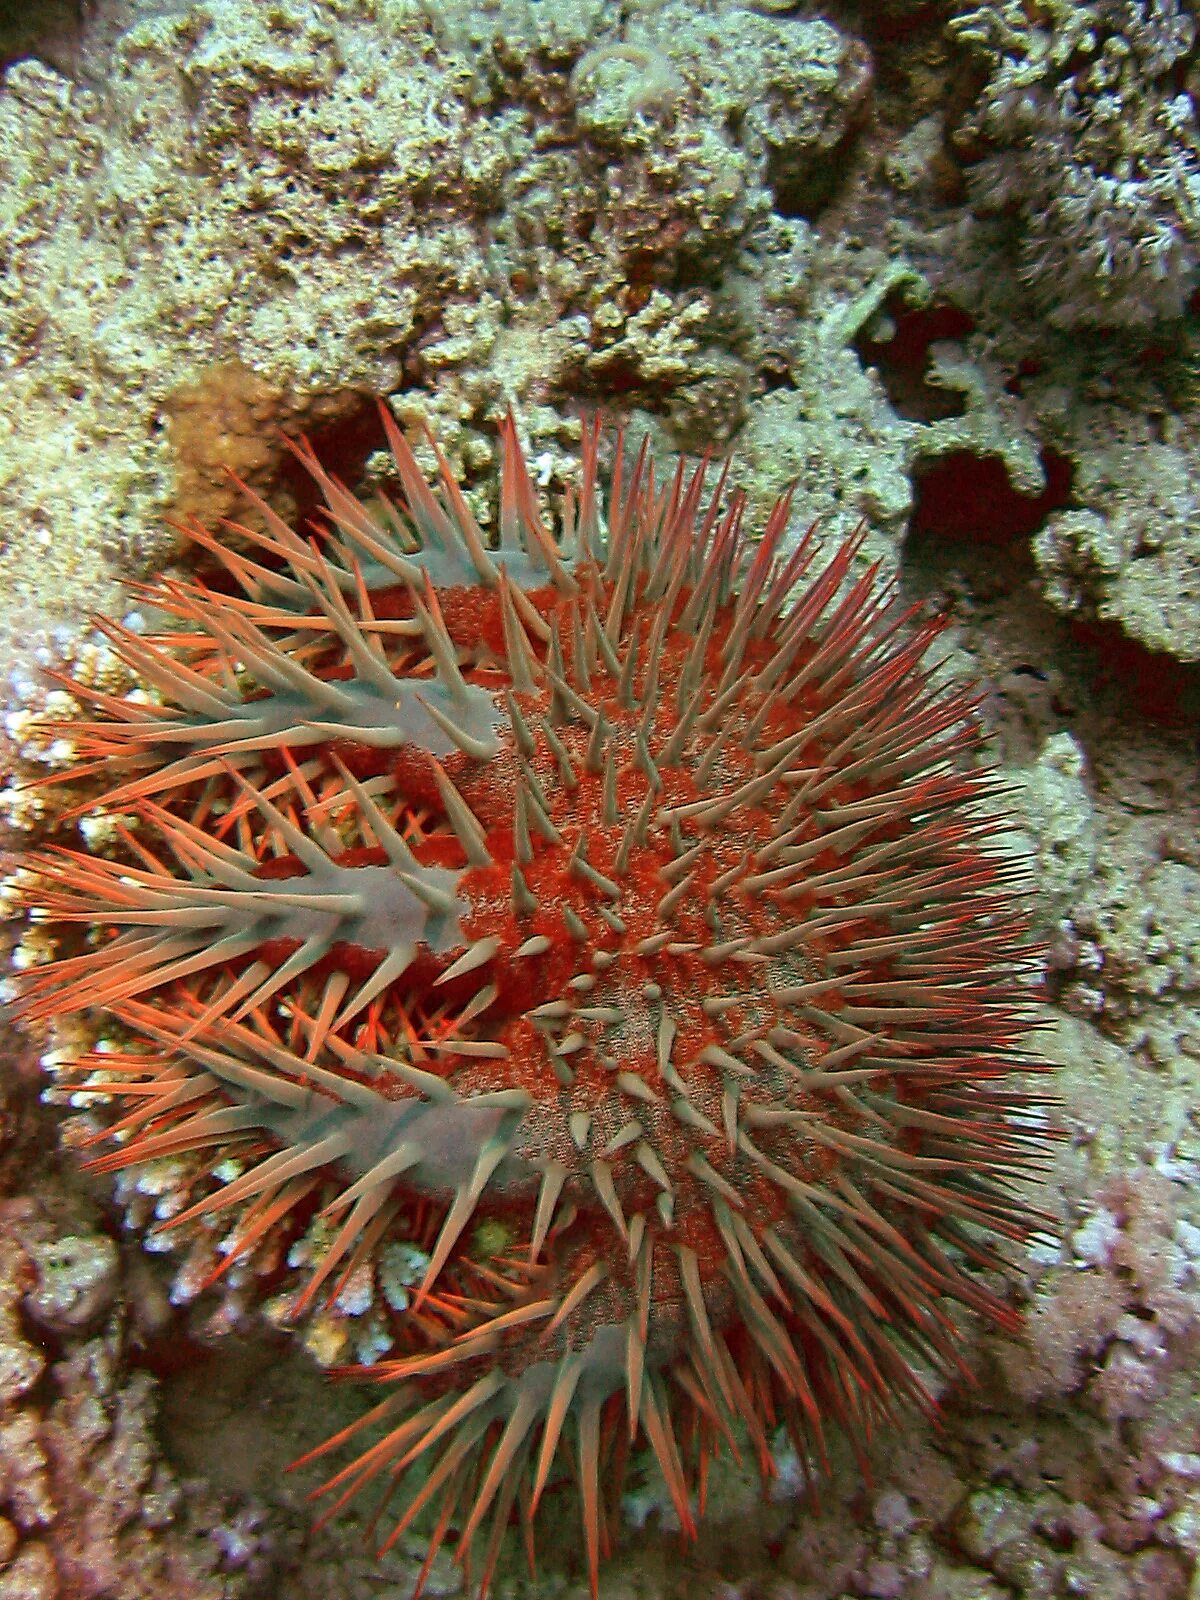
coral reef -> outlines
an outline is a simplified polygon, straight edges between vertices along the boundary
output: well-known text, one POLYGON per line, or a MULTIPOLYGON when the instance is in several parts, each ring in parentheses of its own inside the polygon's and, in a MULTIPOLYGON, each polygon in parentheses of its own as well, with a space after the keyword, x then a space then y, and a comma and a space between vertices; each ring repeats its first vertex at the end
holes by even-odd
MULTIPOLYGON (((838 195, 866 123, 873 73, 865 44, 834 23, 714 1, 636 8, 626 22, 608 6, 356 4, 301 0, 250 9, 223 0, 173 7, 107 0, 97 17, 99 64, 73 77, 35 58, 10 65, 0 100, 0 233, 7 266, 0 345, 11 402, 1 436, 0 516, 25 534, 0 551, 0 577, 25 620, 21 635, 0 649, 6 678, 37 636, 48 660, 64 648, 63 620, 89 608, 119 614, 116 579, 171 557, 161 514, 200 509, 181 413, 202 420, 214 441, 243 407, 289 431, 320 427, 375 392, 398 393, 401 417, 426 416, 467 479, 487 481, 496 417, 512 402, 526 419, 533 455, 561 475, 572 435, 563 417, 584 398, 663 418, 675 446, 728 441, 783 384, 824 400, 822 358, 859 364, 828 335, 858 328, 829 316, 824 351, 805 348, 807 309, 834 314, 889 271, 886 249, 832 246, 821 273, 813 271, 814 217, 838 195)), ((855 471, 870 437, 886 457, 915 455, 859 374, 841 405, 823 403, 818 447, 856 462, 814 480, 843 482, 846 513, 855 512, 855 471)), ((971 442, 950 420, 920 447, 928 460, 971 442)), ((987 433, 996 450, 1021 449, 1014 430, 994 417, 987 433)), ((886 515, 898 533, 907 503, 900 482, 889 487, 886 515)))
POLYGON ((990 213, 1017 213, 1019 273, 1032 298, 1053 324, 1129 327, 1180 316, 1196 284, 1200 245, 1200 133, 1191 95, 1183 84, 1196 44, 1196 20, 1185 0, 1058 0, 1032 9, 1013 0, 963 10, 949 23, 952 34, 987 62, 989 78, 963 131, 990 153, 970 171, 976 201, 990 213))
POLYGON ((1183 421, 1165 431, 1146 418, 1117 419, 1106 447, 1084 453, 1075 492, 1082 506, 1053 514, 1038 533, 1033 546, 1049 603, 1069 615, 1119 622, 1124 632, 1150 649, 1187 661, 1200 661, 1200 557, 1194 533, 1199 513, 1194 480, 1199 451, 1190 426, 1183 421))
MULTIPOLYGON (((489 464, 483 413, 500 398, 530 406, 616 387, 698 415, 702 437, 730 433, 749 390, 729 316, 718 314, 713 293, 753 224, 769 212, 769 160, 804 180, 842 137, 864 94, 863 53, 827 25, 738 13, 739 47, 714 82, 710 23, 691 6, 655 20, 685 40, 687 52, 656 68, 666 34, 620 40, 604 7, 556 8, 551 38, 525 41, 537 8, 437 13, 414 3, 372 7, 302 0, 251 9, 219 1, 147 12, 115 40, 100 88, 28 59, 10 67, 0 112, 7 364, 27 422, 6 446, 7 514, 50 550, 78 600, 112 604, 105 573, 161 557, 167 547, 149 531, 179 491, 161 424, 179 386, 213 382, 212 370, 245 361, 311 426, 302 398, 431 379, 446 448, 489 464), (86 503, 70 473, 75 450, 86 446, 91 464, 86 503), (776 85, 769 122, 757 99, 761 82, 776 85), (744 139, 724 130, 742 119, 744 139)), ((11 544, 3 581, 52 624, 54 606, 11 544)))
POLYGON ((0 1248, 0 1592, 9 1600, 147 1600, 168 1591, 184 1600, 226 1600, 228 1565, 219 1534, 238 1513, 193 1482, 187 1491, 161 1460, 154 1438, 156 1385, 147 1373, 121 1376, 127 1317, 118 1299, 118 1255, 112 1239, 99 1232, 62 1236, 58 1219, 31 1200, 0 1202, 4 1238, 0 1248), (39 1342, 50 1335, 58 1348, 53 1358, 44 1353, 39 1342))
MULTIPOLYGON (((1194 5, 1105 1, 837 0, 812 8, 772 1, 293 0, 249 8, 215 0, 43 0, 0 36, 0 389, 0 675, 9 686, 0 821, 22 849, 48 824, 54 798, 23 785, 70 762, 72 742, 37 721, 72 716, 75 699, 41 674, 63 663, 83 688, 127 694, 129 672, 86 617, 97 608, 141 634, 159 625, 118 583, 151 572, 190 575, 162 513, 214 523, 239 503, 223 460, 297 526, 312 503, 276 430, 315 433, 322 456, 353 477, 381 441, 363 397, 386 391, 409 433, 432 421, 469 506, 492 538, 496 421, 515 405, 540 496, 571 483, 581 400, 649 430, 654 454, 735 443, 754 524, 796 474, 795 526, 817 518, 834 542, 867 518, 865 550, 916 599, 948 612, 953 665, 977 676, 1043 893, 1035 906, 1067 1144, 1049 1177, 1067 1248, 1034 1245, 1025 1263, 1028 1328, 1011 1342, 964 1325, 976 1386, 947 1385, 939 1430, 914 1419, 874 1451, 870 1492, 837 1446, 817 1512, 784 1439, 770 1440, 779 1478, 764 1502, 751 1469, 715 1463, 700 1540, 680 1557, 674 1507, 638 1454, 631 1462, 622 1545, 601 1578, 603 1593, 795 1600, 1094 1595, 1174 1600, 1196 1585, 1194 1281, 1183 1268, 1196 1230, 1200 1007, 1195 971, 1199 594, 1194 531, 1200 332, 1193 310, 1194 5)), ((47 1306, 79 1262, 109 1294, 105 1244, 147 1228, 170 1174, 123 1175, 117 1209, 79 1208, 73 1161, 59 1162, 28 1041, 13 1040, 0 1067, 0 1186, 44 1219, 22 1256, 19 1308, 3 1346, 43 1375, 0 1411, 44 1440, 51 1409, 70 1459, 103 1461, 89 1418, 136 1415, 156 1481, 187 1481, 178 1511, 141 1540, 88 1526, 115 1600, 191 1551, 224 1600, 411 1592, 425 1549, 414 1531, 375 1570, 355 1506, 315 1536, 288 1458, 355 1420, 354 1398, 251 1324, 236 1282, 171 1305, 180 1263, 122 1247, 109 1321, 51 1330, 31 1314, 33 1244, 48 1254, 47 1306), (114 1325, 108 1363, 72 1367, 72 1406, 54 1406, 60 1366, 114 1325)), ((27 1567, 70 1572, 73 1512, 25 1529, 2 1511, 0 1583, 23 1595, 27 1567)), ((539 1594, 585 1594, 573 1530, 543 1529, 539 1594)), ((455 1594, 460 1572, 443 1550, 430 1588, 455 1594)), ((502 1557, 497 1589, 527 1594, 526 1579, 502 1557)), ((414 1262, 397 1258, 392 1292, 411 1295, 414 1262)), ((313 1346, 336 1360, 344 1315, 313 1346)), ((82 847, 103 852, 106 824, 87 823, 82 847)))

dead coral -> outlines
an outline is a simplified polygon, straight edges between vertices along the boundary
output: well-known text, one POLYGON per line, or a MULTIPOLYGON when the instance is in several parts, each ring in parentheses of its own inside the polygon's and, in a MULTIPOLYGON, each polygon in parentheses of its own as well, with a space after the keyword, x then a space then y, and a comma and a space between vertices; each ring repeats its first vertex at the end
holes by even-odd
POLYGON ((1182 0, 1054 0, 1034 8, 1014 0, 998 0, 958 12, 950 32, 985 63, 989 78, 961 137, 982 147, 985 158, 970 170, 970 190, 981 212, 1011 214, 1018 220, 1020 273, 1034 300, 1057 326, 1140 326, 1182 314, 1200 268, 1200 131, 1191 95, 1180 87, 1196 48, 1196 20, 1182 0))
POLYGON ((127 1372, 115 1246, 101 1233, 62 1235, 59 1222, 29 1199, 0 1205, 0 1498, 0 1600, 158 1600, 167 1592, 176 1600, 234 1600, 247 1590, 235 1583, 215 1533, 225 1525, 226 1509, 195 1485, 188 1495, 162 1460, 156 1437, 156 1383, 147 1373, 127 1372), (54 1328, 59 1352, 52 1357, 39 1347, 35 1327, 54 1328))

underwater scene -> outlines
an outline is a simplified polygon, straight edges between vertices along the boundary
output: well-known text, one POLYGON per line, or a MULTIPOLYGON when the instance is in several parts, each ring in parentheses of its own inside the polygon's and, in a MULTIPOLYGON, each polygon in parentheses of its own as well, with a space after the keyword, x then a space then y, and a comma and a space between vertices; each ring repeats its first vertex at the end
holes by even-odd
POLYGON ((1200 3, 1165 0, 0 0, 0 1600, 1200 1600, 1200 3))

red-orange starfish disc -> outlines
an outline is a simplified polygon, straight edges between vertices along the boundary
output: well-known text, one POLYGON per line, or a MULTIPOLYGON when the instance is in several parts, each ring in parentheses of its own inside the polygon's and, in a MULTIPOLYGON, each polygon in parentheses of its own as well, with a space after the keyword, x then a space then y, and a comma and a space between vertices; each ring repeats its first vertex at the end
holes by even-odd
POLYGON ((127 1046, 68 1068, 69 1085, 115 1101, 94 1167, 113 1170, 186 1155, 190 1187, 167 1226, 228 1228, 207 1278, 301 1235, 310 1273, 289 1304, 298 1318, 360 1284, 382 1336, 382 1405, 315 1455, 373 1428, 377 1439, 327 1484, 335 1508, 378 1478, 390 1493, 419 1461, 428 1471, 384 1542, 433 1504, 432 1554, 453 1527, 461 1555, 481 1544, 484 1591, 514 1506, 528 1528, 561 1454, 574 1454, 593 1591, 628 1445, 640 1437, 655 1454, 685 1531, 717 1443, 747 1431, 765 1474, 776 1419, 818 1460, 830 1424, 858 1439, 904 1398, 929 1403, 919 1373, 956 1369, 955 1303, 1010 1321, 986 1271, 1004 1264, 988 1236, 1022 1240, 1037 1223, 1015 1183, 1044 1138, 1019 1086, 1027 951, 1010 868, 988 844, 996 828, 972 696, 936 686, 924 662, 937 627, 903 615, 851 540, 822 565, 812 534, 784 556, 789 500, 776 505, 757 544, 743 532, 744 500, 682 468, 665 488, 618 446, 605 510, 597 493, 599 429, 585 428, 581 488, 547 529, 510 420, 504 427, 499 546, 489 547, 445 465, 431 490, 391 416, 385 417, 403 498, 370 512, 300 448, 329 510, 326 538, 306 542, 256 499, 264 528, 230 549, 199 529, 195 542, 226 566, 223 590, 163 580, 147 596, 179 625, 151 642, 109 625, 115 649, 153 694, 133 701, 78 689, 94 714, 68 730, 126 826, 118 859, 63 850, 33 855, 41 917, 62 935, 60 958, 29 975, 21 1008, 32 1019, 99 1007, 123 1028, 127 1046), (410 1294, 387 1289, 398 1249, 408 1252, 410 1294))

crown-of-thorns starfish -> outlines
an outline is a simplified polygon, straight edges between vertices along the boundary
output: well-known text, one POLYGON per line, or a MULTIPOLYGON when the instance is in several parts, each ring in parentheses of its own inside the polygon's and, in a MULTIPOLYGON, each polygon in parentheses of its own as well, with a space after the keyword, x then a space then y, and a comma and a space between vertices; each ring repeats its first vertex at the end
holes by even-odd
POLYGON ((784 555, 791 496, 776 504, 756 545, 743 531, 744 499, 684 468, 659 485, 644 447, 632 462, 618 440, 605 511, 598 496, 599 427, 584 427, 580 488, 547 528, 510 419, 504 426, 498 546, 490 548, 443 458, 431 490, 399 428, 383 414, 402 494, 368 509, 297 445, 328 509, 321 539, 303 539, 248 489, 263 527, 228 545, 195 527, 194 543, 224 569, 219 588, 163 579, 145 594, 176 626, 151 641, 107 623, 104 631, 150 695, 118 698, 64 681, 92 715, 65 728, 122 826, 117 860, 61 848, 33 855, 39 915, 60 932, 61 955, 30 975, 21 1008, 30 1020, 100 1007, 123 1028, 128 1047, 73 1063, 67 1084, 108 1103, 101 1170, 192 1153, 193 1193, 167 1226, 229 1225, 212 1275, 318 1220, 326 1231, 294 1313, 327 1304, 399 1239, 425 1252, 412 1304, 390 1310, 392 1357, 362 1371, 387 1390, 381 1403, 314 1456, 372 1429, 379 1437, 324 1486, 336 1509, 378 1479, 386 1502, 424 1464, 383 1548, 432 1505, 430 1557, 453 1529, 462 1559, 483 1540, 482 1593, 514 1510, 527 1530, 564 1463, 576 1474, 593 1592, 630 1444, 646 1441, 688 1533, 715 1449, 748 1438, 765 1475, 776 1421, 819 1464, 830 1424, 859 1441, 903 1399, 931 1404, 922 1376, 959 1368, 954 1302, 1006 1324, 1012 1315, 987 1275, 1004 1264, 991 1238, 1023 1239, 1038 1223, 1021 1186, 1045 1136, 1021 1086, 1025 947, 1012 869, 988 847, 998 825, 972 696, 935 685, 927 659, 937 626, 904 614, 850 539, 822 566, 812 532, 784 555), (488 1218, 504 1243, 478 1247, 488 1218))

